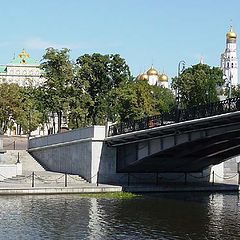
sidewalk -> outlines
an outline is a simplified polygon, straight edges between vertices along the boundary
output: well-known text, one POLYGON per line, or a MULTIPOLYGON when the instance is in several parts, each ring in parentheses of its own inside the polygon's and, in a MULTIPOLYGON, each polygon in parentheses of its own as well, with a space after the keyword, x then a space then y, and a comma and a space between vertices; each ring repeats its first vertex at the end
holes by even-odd
POLYGON ((96 193, 117 192, 121 192, 123 187, 119 186, 100 184, 99 185, 88 183, 83 183, 77 184, 71 183, 66 186, 62 183, 52 184, 37 183, 34 187, 26 183, 22 183, 18 184, 14 183, 8 183, 0 182, 0 195, 15 195, 22 194, 20 195, 31 194, 66 194, 87 193, 96 193))
POLYGON ((46 172, 42 175, 36 174, 34 176, 30 174, 26 176, 18 176, 14 178, 10 179, 6 179, 0 182, 0 195, 31 194, 63 194, 84 193, 97 193, 114 192, 118 192, 122 191, 122 187, 118 186, 103 184, 95 184, 89 183, 84 180, 80 177, 76 175, 65 175, 60 173, 46 172))
POLYGON ((209 183, 198 183, 190 182, 186 184, 182 183, 164 183, 157 185, 146 185, 148 184, 137 185, 123 186, 123 191, 131 192, 135 193, 146 192, 195 192, 213 192, 232 191, 236 191, 236 192, 240 191, 240 185, 232 183, 225 184, 219 183, 213 183, 215 184, 209 183))

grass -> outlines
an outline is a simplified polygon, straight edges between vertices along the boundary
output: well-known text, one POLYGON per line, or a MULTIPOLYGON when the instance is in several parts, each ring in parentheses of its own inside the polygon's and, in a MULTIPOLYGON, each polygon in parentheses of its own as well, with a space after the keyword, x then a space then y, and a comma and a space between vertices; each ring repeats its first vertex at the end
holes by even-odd
POLYGON ((97 193, 85 194, 81 194, 82 197, 96 198, 109 199, 130 199, 135 198, 141 196, 139 195, 127 192, 112 192, 110 193, 97 193))

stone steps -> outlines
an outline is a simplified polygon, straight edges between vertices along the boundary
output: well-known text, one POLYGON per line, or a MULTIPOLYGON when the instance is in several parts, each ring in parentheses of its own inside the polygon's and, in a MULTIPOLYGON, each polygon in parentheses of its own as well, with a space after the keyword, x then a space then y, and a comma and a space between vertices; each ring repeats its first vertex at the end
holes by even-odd
MULTIPOLYGON (((3 164, 15 164, 19 158, 20 163, 22 163, 22 175, 13 177, 12 178, 8 178, 2 181, 3 182, 10 184, 10 183, 15 184, 26 184, 31 185, 32 179, 32 174, 34 171, 34 180, 38 185, 41 184, 62 184, 62 186, 65 182, 65 177, 64 173, 59 173, 55 172, 47 171, 25 150, 7 150, 5 154, 3 156, 1 162, 3 164)), ((67 175, 67 182, 70 184, 84 184, 88 183, 86 180, 77 175, 67 175)))
MULTIPOLYGON (((40 183, 41 184, 64 184, 65 182, 65 175, 60 173, 48 172, 34 172, 34 182, 38 184, 40 183)), ((29 184, 29 186, 32 182, 32 173, 24 175, 19 175, 14 177, 5 179, 2 181, 1 182, 5 183, 24 184, 29 184)), ((67 183, 70 184, 85 184, 88 182, 87 181, 77 175, 67 175, 67 183)))

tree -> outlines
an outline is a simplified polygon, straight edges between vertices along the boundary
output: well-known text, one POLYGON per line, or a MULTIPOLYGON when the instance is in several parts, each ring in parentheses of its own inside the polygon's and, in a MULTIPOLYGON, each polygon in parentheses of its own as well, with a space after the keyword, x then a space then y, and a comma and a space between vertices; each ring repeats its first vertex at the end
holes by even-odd
MULTIPOLYGON (((230 86, 232 87, 231 92, 231 97, 240 97, 240 85, 239 84, 235 86, 230 86)), ((229 87, 227 90, 227 95, 229 95, 229 87)))
POLYGON ((151 92, 153 97, 154 103, 154 115, 158 114, 162 112, 167 112, 174 108, 176 104, 175 102, 175 98, 172 91, 170 89, 162 87, 155 86, 151 86, 151 92))
POLYGON ((20 87, 16 84, 10 84, 2 83, 4 84, 0 84, 0 133, 3 134, 7 131, 7 129, 12 127, 17 116, 19 116, 22 111, 21 106, 21 98, 20 87))
POLYGON ((156 86, 149 85, 147 81, 130 81, 123 86, 112 91, 111 99, 115 100, 114 101, 112 111, 113 114, 112 119, 115 121, 130 121, 139 119, 143 118, 147 116, 157 115, 164 111, 168 111, 175 106, 175 101, 172 92, 168 89, 156 86))
POLYGON ((45 112, 39 107, 41 103, 40 101, 39 103, 36 93, 36 89, 30 86, 26 87, 20 87, 21 98, 20 103, 21 101, 21 110, 17 116, 16 115, 15 122, 20 126, 22 127, 20 128, 30 136, 32 131, 36 130, 40 125, 41 124, 46 121, 46 119, 44 114, 45 112))
POLYGON ((22 130, 29 134, 38 127, 41 121, 42 114, 36 109, 37 103, 32 92, 32 88, 28 87, 24 88, 16 84, 9 84, 3 83, 5 84, 0 84, 0 131, 2 134, 6 132, 8 128, 12 128, 15 123, 19 126, 19 134, 22 130))
POLYGON ((153 101, 151 93, 151 86, 147 82, 143 81, 137 81, 133 82, 129 82, 123 86, 112 91, 111 98, 114 102, 112 104, 112 114, 111 118, 112 118, 114 122, 117 121, 119 122, 139 119, 149 115, 152 115, 153 111, 153 101))
POLYGON ((87 54, 79 57, 76 61, 76 75, 72 84, 75 88, 80 88, 83 92, 87 98, 89 103, 87 107, 88 109, 84 112, 88 114, 87 115, 88 123, 93 125, 98 124, 104 124, 107 120, 111 120, 112 113, 112 105, 114 100, 110 98, 112 90, 124 85, 129 81, 130 77, 130 73, 129 68, 124 59, 117 54, 107 55, 103 55, 96 53, 91 55, 87 54))
POLYGON ((63 112, 67 112, 68 108, 68 95, 67 95, 69 84, 73 77, 73 65, 69 58, 69 51, 71 50, 65 48, 61 50, 59 50, 52 48, 47 48, 45 53, 43 57, 43 61, 41 64, 41 68, 43 71, 43 76, 45 80, 44 84, 41 89, 44 93, 42 94, 45 107, 47 109, 54 114, 57 113, 58 119, 58 132, 60 131, 61 125, 62 116, 63 112))
POLYGON ((174 90, 178 90, 181 104, 182 107, 185 107, 213 102, 218 100, 218 88, 222 86, 224 83, 222 70, 217 67, 211 67, 205 64, 198 64, 188 68, 178 77, 174 77, 172 86, 174 90))

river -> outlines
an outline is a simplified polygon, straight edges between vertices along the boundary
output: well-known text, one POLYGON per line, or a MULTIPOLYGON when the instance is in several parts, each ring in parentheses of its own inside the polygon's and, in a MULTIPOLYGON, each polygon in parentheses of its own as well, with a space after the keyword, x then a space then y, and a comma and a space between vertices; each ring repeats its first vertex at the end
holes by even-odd
POLYGON ((240 239, 240 199, 238 194, 234 193, 167 193, 161 194, 147 194, 131 199, 108 199, 88 197, 81 197, 81 195, 51 195, 29 196, 0 196, 0 239, 92 239, 97 240, 120 239, 135 240, 148 239, 197 239, 201 240, 208 239, 217 239, 221 240, 240 239))

